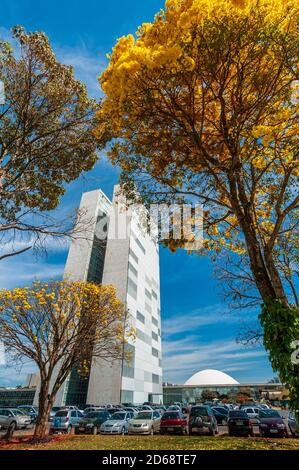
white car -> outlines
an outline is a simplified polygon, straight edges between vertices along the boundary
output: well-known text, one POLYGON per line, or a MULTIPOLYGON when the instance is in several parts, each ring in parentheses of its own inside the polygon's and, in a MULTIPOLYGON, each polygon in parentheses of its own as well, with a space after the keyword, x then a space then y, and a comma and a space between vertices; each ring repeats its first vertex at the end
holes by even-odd
POLYGON ((251 420, 253 420, 257 422, 259 421, 259 414, 261 410, 259 408, 255 407, 246 407, 242 408, 242 411, 245 411, 251 420))
POLYGON ((133 417, 134 419, 134 414, 133 412, 121 411, 122 412, 117 412, 115 413, 107 420, 101 425, 100 430, 101 434, 121 434, 123 435, 128 433, 129 423, 129 422, 133 417))

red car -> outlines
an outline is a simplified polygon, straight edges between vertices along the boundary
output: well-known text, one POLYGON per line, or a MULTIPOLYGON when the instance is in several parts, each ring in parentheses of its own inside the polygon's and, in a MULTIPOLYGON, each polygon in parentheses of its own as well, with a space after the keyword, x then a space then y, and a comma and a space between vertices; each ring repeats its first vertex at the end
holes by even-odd
POLYGON ((177 411, 167 411, 162 415, 160 425, 160 434, 170 433, 174 433, 187 434, 188 432, 188 428, 187 417, 182 414, 181 412, 177 411))

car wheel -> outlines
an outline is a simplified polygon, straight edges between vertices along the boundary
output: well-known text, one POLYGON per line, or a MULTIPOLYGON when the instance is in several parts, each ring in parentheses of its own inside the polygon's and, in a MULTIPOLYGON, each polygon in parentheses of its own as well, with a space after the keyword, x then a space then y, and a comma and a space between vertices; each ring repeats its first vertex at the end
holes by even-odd
POLYGON ((289 429, 292 436, 295 436, 296 435, 295 432, 294 433, 292 429, 289 425, 289 429))
POLYGON ((12 433, 17 429, 17 425, 15 421, 11 422, 8 428, 9 432, 12 433))
POLYGON ((215 436, 215 432, 214 428, 210 428, 210 433, 208 433, 212 436, 215 436))

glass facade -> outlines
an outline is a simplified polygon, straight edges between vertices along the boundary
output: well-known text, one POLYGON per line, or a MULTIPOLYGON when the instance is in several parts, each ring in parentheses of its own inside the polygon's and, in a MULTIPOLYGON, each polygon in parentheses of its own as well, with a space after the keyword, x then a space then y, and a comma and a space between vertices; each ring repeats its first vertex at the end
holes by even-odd
POLYGON ((202 393, 205 391, 215 392, 220 398, 225 396, 233 401, 240 395, 248 396, 249 399, 258 400, 263 396, 271 395, 271 392, 280 392, 284 390, 284 386, 280 384, 248 384, 241 385, 197 386, 171 385, 165 385, 163 388, 163 401, 166 406, 174 402, 187 403, 196 403, 201 401, 202 393))
POLYGON ((29 405, 33 405, 34 398, 36 389, 35 388, 27 388, 5 389, 0 389, 0 406, 10 406, 29 405))
POLYGON ((65 405, 74 405, 79 406, 86 404, 86 400, 87 394, 89 377, 83 377, 79 375, 76 369, 73 369, 68 380, 65 391, 65 396, 64 401, 65 405))
MULTIPOLYGON (((76 369, 73 369, 67 381, 64 396, 64 401, 65 405, 74 405, 78 406, 86 404, 88 388, 89 377, 83 377, 78 373, 76 369)), ((97 284, 101 284, 103 275, 105 257, 107 240, 102 238, 98 238, 95 232, 92 246, 87 276, 87 282, 91 282, 97 284)), ((107 234, 108 224, 108 217, 106 213, 100 210, 99 210, 97 218, 97 223, 96 225, 101 227, 102 232, 107 234)), ((87 352, 86 360, 91 360, 92 351, 87 352)))

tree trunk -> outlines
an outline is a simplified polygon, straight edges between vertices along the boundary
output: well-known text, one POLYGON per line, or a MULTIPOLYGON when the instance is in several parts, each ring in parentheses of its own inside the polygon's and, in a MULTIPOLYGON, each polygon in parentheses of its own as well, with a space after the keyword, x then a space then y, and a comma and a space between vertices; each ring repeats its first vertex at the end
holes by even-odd
POLYGON ((48 421, 49 414, 51 410, 52 406, 52 399, 51 402, 48 398, 48 396, 50 381, 47 379, 41 379, 41 386, 39 396, 39 410, 38 417, 36 423, 35 430, 33 438, 35 440, 41 440, 45 438, 47 433, 48 421))

